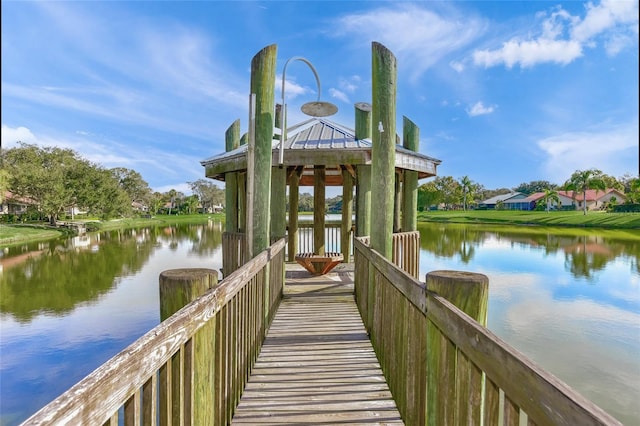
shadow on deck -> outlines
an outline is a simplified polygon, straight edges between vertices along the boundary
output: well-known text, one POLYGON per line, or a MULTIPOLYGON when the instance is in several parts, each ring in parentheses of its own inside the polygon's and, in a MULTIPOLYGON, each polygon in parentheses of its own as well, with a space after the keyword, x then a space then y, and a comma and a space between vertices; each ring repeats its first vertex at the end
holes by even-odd
POLYGON ((353 264, 340 264, 329 274, 314 277, 297 264, 287 264, 284 298, 276 314, 234 416, 232 424, 403 424, 354 301, 353 282, 353 264))

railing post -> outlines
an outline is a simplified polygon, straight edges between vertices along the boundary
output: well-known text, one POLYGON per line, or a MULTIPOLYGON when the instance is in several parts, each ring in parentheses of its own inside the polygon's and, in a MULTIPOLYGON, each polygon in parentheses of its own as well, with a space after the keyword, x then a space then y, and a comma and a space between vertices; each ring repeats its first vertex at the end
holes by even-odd
MULTIPOLYGON (((467 361, 456 362, 457 354, 455 348, 433 323, 428 320, 427 327, 427 425, 452 424, 466 424, 468 419, 474 419, 470 424, 479 424, 482 408, 482 395, 481 374, 467 365, 467 361), (477 391, 470 400, 462 402, 457 400, 456 386, 473 386, 477 391), (464 415, 465 419, 458 418, 464 415)), ((426 275, 426 288, 446 299, 485 327, 487 322, 488 288, 488 277, 482 274, 458 271, 441 270, 430 272, 426 275)))
MULTIPOLYGON (((175 424, 181 410, 174 410, 182 404, 185 409, 184 414, 186 419, 192 419, 194 424, 213 424, 215 403, 214 394, 214 375, 215 321, 213 318, 195 334, 192 341, 192 367, 191 371, 184 370, 184 382, 189 391, 179 388, 180 380, 177 376, 182 369, 178 368, 171 375, 171 382, 170 386, 172 398, 171 405, 173 409, 169 410, 167 398, 162 395, 170 390, 161 386, 160 399, 161 424, 165 424, 162 420, 168 421, 173 418, 171 423, 175 424), (190 401, 180 401, 180 395, 191 395, 190 401)), ((163 271, 160 275, 160 305, 161 321, 165 320, 186 305, 195 300, 217 284, 218 280, 218 274, 216 270, 201 268, 191 268, 187 269, 176 269, 163 271)), ((186 421, 178 424, 191 424, 186 421)))

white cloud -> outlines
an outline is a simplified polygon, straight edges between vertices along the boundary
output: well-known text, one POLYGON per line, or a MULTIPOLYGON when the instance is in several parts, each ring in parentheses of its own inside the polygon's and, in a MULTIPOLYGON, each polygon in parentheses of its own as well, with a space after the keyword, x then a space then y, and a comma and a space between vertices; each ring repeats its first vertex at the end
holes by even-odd
POLYGON ((544 152, 547 157, 542 166, 542 172, 546 179, 557 182, 564 182, 573 171, 595 168, 614 176, 620 176, 626 172, 633 172, 638 169, 638 122, 629 124, 616 126, 607 126, 589 131, 570 132, 552 136, 539 140, 536 145, 544 152))
POLYGON ((107 168, 124 167, 136 170, 146 179, 150 176, 161 176, 163 182, 148 181, 151 187, 155 189, 165 181, 178 180, 187 181, 196 180, 202 177, 203 169, 198 167, 201 158, 184 154, 177 155, 171 152, 145 147, 138 147, 105 138, 99 135, 93 135, 83 131, 77 131, 70 135, 62 137, 47 135, 34 134, 30 129, 23 127, 15 128, 2 124, 2 149, 8 149, 17 146, 16 141, 22 141, 44 147, 55 147, 73 150, 83 158, 91 162, 107 168))
POLYGON ((361 83, 361 76, 355 75, 348 78, 340 78, 338 84, 339 88, 345 92, 350 93, 354 93, 358 88, 361 83))
MULTIPOLYGON (((294 80, 287 78, 285 84, 285 100, 288 104, 288 100, 292 100, 299 96, 310 94, 316 94, 315 90, 312 89, 306 86, 303 86, 299 84, 294 80)), ((281 98, 282 95, 282 76, 281 76, 277 85, 278 91, 281 98)))
POLYGON ((476 116, 489 114, 493 113, 496 107, 497 106, 484 106, 483 102, 480 101, 467 108, 467 114, 472 117, 476 116))
POLYGON ((466 47, 485 31, 486 25, 482 19, 472 15, 459 13, 450 5, 445 5, 445 13, 438 13, 416 4, 401 3, 390 7, 383 7, 358 14, 345 15, 332 24, 331 34, 351 39, 360 49, 363 44, 370 44, 372 39, 378 41, 394 52, 398 59, 403 65, 403 69, 410 70, 412 78, 417 78, 437 62, 448 55, 466 47), (388 30, 391 22, 394 30, 388 30))
POLYGON ((609 56, 614 56, 621 52, 625 48, 633 43, 632 37, 626 34, 614 34, 604 43, 605 50, 609 56))
POLYGON ((502 64, 509 68, 518 65, 524 68, 543 63, 554 63, 565 65, 582 56, 585 48, 596 48, 600 37, 604 40, 603 46, 609 55, 614 55, 633 44, 637 44, 638 26, 638 1, 603 0, 598 6, 587 2, 585 18, 573 16, 558 6, 550 14, 542 13, 537 14, 537 18, 542 18, 538 35, 523 37, 515 37, 503 43, 501 47, 496 49, 479 49, 473 52, 474 64, 488 68, 502 64))
POLYGON ((620 30, 628 29, 632 31, 634 27, 637 34, 638 16, 638 0, 629 1, 613 0, 603 0, 598 6, 591 3, 586 4, 587 13, 584 19, 578 21, 571 31, 571 37, 578 41, 586 41, 602 33, 604 33, 618 26, 620 30))
POLYGON ((345 103, 350 103, 348 96, 343 92, 337 89, 333 88, 332 88, 328 90, 331 97, 339 100, 345 103))
MULTIPOLYGON (((192 195, 193 191, 187 182, 180 183, 170 184, 154 188, 152 190, 162 193, 166 193, 173 189, 186 195, 192 195)), ((217 185, 220 186, 220 184, 217 185)))
POLYGON ((511 68, 517 64, 524 68, 545 62, 554 62, 559 64, 566 65, 582 55, 582 49, 579 43, 571 41, 543 39, 523 41, 512 40, 504 43, 501 49, 495 50, 476 50, 473 54, 474 63, 488 68, 505 63, 504 64, 507 68, 511 68))
POLYGON ((1 130, 1 145, 3 149, 9 149, 17 146, 17 142, 23 142, 31 144, 36 144, 37 140, 35 136, 28 128, 22 127, 13 128, 6 125, 2 123, 1 130))
POLYGON ((449 64, 451 68, 460 73, 465 70, 464 64, 461 62, 455 61, 451 61, 449 64))

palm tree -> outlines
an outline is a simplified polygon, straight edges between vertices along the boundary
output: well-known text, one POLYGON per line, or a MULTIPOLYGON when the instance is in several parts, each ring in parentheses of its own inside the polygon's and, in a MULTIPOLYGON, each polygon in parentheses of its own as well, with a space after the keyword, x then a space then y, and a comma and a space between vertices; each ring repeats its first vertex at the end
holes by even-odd
POLYGON ((583 213, 585 216, 587 212, 586 191, 590 189, 605 190, 606 186, 604 181, 602 178, 602 171, 595 169, 589 169, 582 171, 578 170, 573 173, 569 180, 565 183, 564 188, 567 190, 573 190, 573 197, 575 201, 575 192, 582 192, 583 196, 583 213))
POLYGON ((546 209, 547 213, 549 212, 550 208, 551 202, 555 202, 558 206, 559 205, 561 204, 558 192, 556 190, 552 189, 544 189, 544 194, 540 201, 544 202, 546 205, 546 209))
POLYGON ((173 209, 175 200, 177 195, 177 191, 175 189, 171 189, 166 195, 168 196, 170 201, 170 205, 168 214, 171 215, 172 209, 173 209))
POLYGON ((467 196, 470 195, 472 200, 477 186, 468 176, 463 176, 460 181, 460 186, 462 190, 463 194, 463 210, 467 211, 466 210, 467 204, 467 196))

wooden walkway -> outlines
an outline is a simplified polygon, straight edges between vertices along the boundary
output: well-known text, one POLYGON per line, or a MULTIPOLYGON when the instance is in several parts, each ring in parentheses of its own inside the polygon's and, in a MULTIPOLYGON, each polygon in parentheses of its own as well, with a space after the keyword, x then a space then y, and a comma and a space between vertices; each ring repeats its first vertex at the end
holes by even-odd
POLYGON ((353 264, 340 264, 331 273, 321 276, 312 276, 299 265, 287 264, 285 296, 277 312, 231 424, 298 424, 302 425, 357 424, 403 424, 383 375, 353 298, 353 264))

